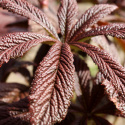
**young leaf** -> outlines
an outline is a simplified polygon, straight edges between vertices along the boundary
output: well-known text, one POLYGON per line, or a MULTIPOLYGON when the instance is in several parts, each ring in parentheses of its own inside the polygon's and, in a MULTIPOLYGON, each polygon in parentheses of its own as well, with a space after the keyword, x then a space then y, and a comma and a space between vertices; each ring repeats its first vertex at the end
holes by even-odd
POLYGON ((68 109, 69 103, 70 105, 70 100, 73 94, 74 73, 73 58, 73 56, 70 50, 70 48, 68 44, 64 43, 65 44, 57 43, 56 44, 52 46, 47 54, 39 65, 35 73, 35 78, 33 81, 30 96, 29 94, 30 104, 31 120, 30 120, 32 124, 43 124, 47 125, 52 124, 56 122, 58 122, 65 118, 68 109))
POLYGON ((117 9, 117 6, 115 5, 103 4, 99 4, 101 5, 96 5, 87 10, 81 17, 77 22, 72 29, 71 33, 70 34, 70 41, 74 41, 78 35, 79 37, 81 33, 81 32, 85 32, 88 28, 100 20, 100 19, 109 14, 116 9, 117 9))
POLYGON ((86 37, 88 37, 100 35, 109 35, 114 37, 114 36, 118 38, 123 38, 124 40, 125 36, 125 24, 119 23, 120 24, 116 23, 114 23, 107 25, 103 26, 99 26, 95 28, 93 28, 90 30, 86 32, 81 32, 81 34, 76 37, 78 38, 74 39, 77 41, 86 37))
POLYGON ((48 20, 42 11, 41 11, 37 8, 35 7, 31 4, 24 0, 0 0, 0 6, 1 6, 6 9, 14 13, 18 14, 22 16, 24 16, 36 22, 45 28, 45 30, 46 30, 53 36, 58 39, 58 36, 55 30, 55 29, 48 20))
POLYGON ((50 41, 55 42, 55 39, 52 38, 47 36, 43 36, 42 34, 38 34, 25 32, 26 33, 14 33, 6 35, 7 36, 0 37, 0 65, 1 65, 5 62, 7 63, 11 57, 12 58, 22 56, 24 56, 22 55, 26 52, 32 47, 38 44, 39 43, 45 42, 46 41, 50 41))
POLYGON ((100 70, 104 76, 109 82, 110 80, 110 82, 109 86, 108 85, 109 84, 104 84, 104 85, 108 86, 108 87, 106 87, 106 91, 108 91, 110 98, 116 105, 119 110, 124 113, 125 113, 125 85, 124 87, 125 81, 125 71, 124 67, 123 67, 118 63, 111 58, 107 53, 92 45, 90 45, 85 43, 75 42, 77 43, 73 42, 75 43, 70 44, 73 45, 77 47, 88 54, 98 66, 100 70), (107 90, 111 90, 109 91, 107 90))
POLYGON ((58 12, 59 25, 61 32, 62 36, 63 35, 65 42, 67 39, 68 36, 69 38, 69 34, 71 31, 71 29, 73 25, 75 16, 76 16, 77 11, 77 7, 76 0, 66 0, 68 1, 64 0, 61 0, 61 2, 58 12))

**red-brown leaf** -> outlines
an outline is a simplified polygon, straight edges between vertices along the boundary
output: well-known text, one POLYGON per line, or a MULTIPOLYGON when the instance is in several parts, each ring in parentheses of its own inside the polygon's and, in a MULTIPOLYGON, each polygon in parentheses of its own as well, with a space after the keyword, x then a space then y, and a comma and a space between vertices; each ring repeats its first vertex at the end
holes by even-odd
POLYGON ((32 47, 38 44, 39 43, 41 43, 47 41, 52 41, 54 42, 55 40, 47 36, 43 36, 42 34, 28 33, 29 32, 25 33, 27 32, 23 33, 14 33, 6 35, 7 36, 0 37, 0 64, 1 66, 4 62, 8 62, 10 58, 16 58, 14 57, 24 56, 22 55, 26 52, 32 47))
POLYGON ((117 109, 118 109, 124 113, 125 113, 125 103, 124 96, 125 86, 123 85, 122 85, 118 88, 114 87, 113 83, 112 85, 113 81, 111 80, 112 81, 104 80, 102 84, 105 85, 105 90, 108 95, 109 99, 113 102, 115 103, 117 109))
POLYGON ((85 12, 74 26, 72 29, 70 36, 70 41, 75 41, 75 39, 79 36, 80 36, 81 33, 86 31, 87 29, 88 31, 88 28, 99 21, 100 19, 109 14, 116 9, 117 9, 117 6, 115 5, 103 4, 99 4, 101 5, 96 5, 92 7, 85 12))
POLYGON ((109 38, 103 35, 98 35, 100 36, 93 37, 91 38, 93 42, 96 42, 99 46, 99 47, 103 49, 113 57, 113 58, 119 62, 120 62, 120 59, 118 51, 114 43, 110 40, 109 39, 109 38))
POLYGON ((63 34, 64 40, 68 39, 66 38, 69 37, 69 33, 71 32, 71 29, 73 25, 75 16, 76 16, 77 10, 77 5, 76 0, 66 0, 68 1, 64 0, 61 0, 61 2, 58 12, 59 25, 61 32, 62 36, 63 34))
POLYGON ((44 13, 37 8, 33 6, 33 5, 29 3, 25 0, 0 0, 0 6, 1 6, 9 11, 13 12, 14 13, 18 14, 22 16, 24 16, 36 22, 42 26, 43 26, 45 30, 47 30, 50 34, 58 39, 58 36, 55 29, 52 25, 51 22, 50 24, 44 13))
POLYGON ((114 23, 107 25, 103 26, 99 26, 95 28, 93 28, 90 30, 86 32, 82 32, 81 30, 81 34, 77 36, 76 40, 75 38, 76 41, 84 38, 87 37, 95 36, 100 35, 109 35, 114 37, 114 36, 118 38, 122 38, 123 39, 124 38, 125 40, 125 24, 119 23, 114 23))
POLYGON ((70 44, 73 45, 77 47, 88 54, 98 66, 100 70, 104 76, 109 82, 110 80, 110 83, 106 82, 102 83, 106 86, 106 91, 109 95, 110 99, 115 103, 117 108, 122 112, 125 113, 125 85, 124 87, 125 81, 125 68, 122 66, 117 62, 110 57, 112 56, 109 56, 109 54, 98 48, 92 45, 88 45, 90 44, 77 42, 75 43, 70 44))
POLYGON ((44 58, 42 62, 40 63, 36 71, 35 75, 35 79, 33 81, 30 96, 29 95, 30 102, 31 122, 33 124, 40 124, 49 125, 58 121, 58 122, 65 118, 70 102, 73 92, 74 75, 73 56, 70 50, 70 48, 67 43, 62 44, 56 43, 56 44, 52 46, 48 53, 44 58))

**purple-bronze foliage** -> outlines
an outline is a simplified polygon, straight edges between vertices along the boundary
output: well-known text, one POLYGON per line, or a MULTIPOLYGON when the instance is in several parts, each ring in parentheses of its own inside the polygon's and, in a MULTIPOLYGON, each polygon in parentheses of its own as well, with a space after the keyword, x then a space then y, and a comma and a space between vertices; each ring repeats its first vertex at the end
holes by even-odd
MULTIPOLYGON (((45 54, 45 58, 41 57, 41 61, 37 61, 37 63, 40 62, 35 72, 34 79, 32 82, 29 95, 24 99, 5 106, 0 111, 5 113, 0 114, 0 122, 2 125, 17 124, 48 125, 63 121, 67 114, 73 94, 74 86, 76 91, 78 85, 81 90, 80 96, 77 89, 76 93, 79 101, 82 106, 81 112, 87 115, 80 120, 80 124, 87 124, 88 114, 89 113, 95 121, 96 125, 104 123, 109 125, 110 123, 102 118, 92 114, 100 113, 106 106, 102 107, 102 110, 96 109, 92 106, 96 106, 104 95, 103 89, 105 88, 105 92, 107 93, 110 100, 115 104, 116 108, 118 109, 118 113, 114 112, 114 115, 119 113, 122 117, 125 112, 125 68, 118 62, 114 59, 106 52, 102 49, 88 43, 82 42, 86 39, 99 35, 108 35, 119 38, 125 38, 125 24, 115 23, 110 24, 103 26, 94 26, 98 21, 118 8, 116 5, 104 4, 96 5, 87 10, 78 20, 76 19, 77 11, 77 4, 76 0, 60 0, 60 5, 58 11, 58 19, 61 36, 60 39, 55 29, 49 21, 43 12, 26 1, 24 0, 0 0, 0 6, 9 11, 25 17, 36 22, 48 32, 48 36, 36 33, 25 32, 13 33, 8 34, 4 36, 0 37, 0 65, 10 60, 10 58, 14 58, 22 56, 31 48, 36 45, 40 43, 51 45, 50 49, 45 54), (91 77, 90 76, 89 70, 85 62, 79 63, 79 59, 73 56, 74 53, 78 53, 80 51, 87 53, 98 67, 101 73, 101 83, 97 85, 98 82, 93 82, 93 86, 90 94, 90 90, 89 81, 91 77), (100 92, 100 96, 95 100, 97 91, 100 92), (75 73, 79 80, 76 85, 76 80, 75 73), (102 87, 101 84, 105 86, 106 87, 102 87), (81 66, 80 68, 75 65, 81 66), (99 91, 102 90, 102 93, 99 91)), ((72 110, 76 107, 71 105, 72 110)))

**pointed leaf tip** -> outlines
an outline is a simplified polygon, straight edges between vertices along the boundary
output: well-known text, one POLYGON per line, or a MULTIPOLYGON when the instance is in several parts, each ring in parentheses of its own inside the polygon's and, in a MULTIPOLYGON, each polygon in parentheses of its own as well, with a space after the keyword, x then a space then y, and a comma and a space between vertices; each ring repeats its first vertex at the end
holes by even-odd
POLYGON ((96 5, 87 10, 81 17, 77 22, 72 29, 71 33, 70 34, 70 42, 72 42, 76 40, 83 32, 87 32, 85 31, 96 23, 101 19, 112 12, 113 11, 118 8, 116 5, 104 4, 98 4, 100 5, 96 5))

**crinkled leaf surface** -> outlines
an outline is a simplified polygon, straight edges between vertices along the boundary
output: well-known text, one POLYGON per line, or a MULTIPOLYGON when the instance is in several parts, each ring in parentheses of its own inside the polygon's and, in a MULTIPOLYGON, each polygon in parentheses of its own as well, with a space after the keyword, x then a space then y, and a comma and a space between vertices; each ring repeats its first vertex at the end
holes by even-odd
POLYGON ((70 102, 73 92, 74 74, 73 57, 72 53, 71 53, 69 45, 65 43, 64 44, 58 43, 56 43, 56 44, 52 46, 48 53, 44 58, 43 60, 39 65, 36 71, 34 80, 33 81, 30 95, 29 96, 30 101, 31 123, 36 125, 37 124, 42 124, 49 125, 56 122, 56 121, 60 121, 65 118, 70 102))
MULTIPOLYGON (((74 122, 73 120, 74 125, 83 125, 83 124, 87 125, 88 122, 86 122, 90 120, 88 119, 93 119, 97 125, 105 124, 107 123, 110 125, 110 123, 102 117, 98 117, 101 116, 103 114, 111 114, 110 111, 112 111, 112 115, 116 115, 116 108, 113 104, 111 105, 106 104, 110 102, 107 98, 106 94, 104 92, 104 87, 105 86, 101 85, 102 79, 103 74, 99 73, 98 74, 94 80, 90 79, 90 73, 88 68, 85 62, 77 56, 75 54, 74 59, 74 61, 76 72, 77 73, 75 77, 75 80, 77 76, 78 78, 78 82, 76 79, 75 84, 75 91, 78 99, 75 104, 72 103, 68 110, 70 113, 75 115, 77 117, 74 117, 74 122), (106 107, 108 108, 105 108, 106 107), (107 110, 104 110, 105 109, 107 110)), ((66 124, 67 121, 71 121, 67 119, 68 120, 64 120, 64 124, 66 124)), ((68 113, 67 118, 71 116, 68 113)), ((69 125, 72 125, 72 122, 68 122, 71 124, 69 125)))
POLYGON ((115 5, 103 4, 99 4, 101 5, 96 5, 87 10, 81 17, 77 22, 72 29, 71 33, 70 34, 70 41, 74 41, 77 37, 81 35, 81 33, 86 31, 89 27, 98 22, 100 19, 109 14, 116 9, 117 9, 117 6, 115 5))
POLYGON ((14 33, 6 35, 7 36, 0 37, 0 64, 1 66, 4 62, 8 62, 10 58, 18 57, 20 56, 24 56, 22 55, 26 52, 32 47, 38 44, 39 43, 41 43, 47 41, 54 41, 52 42, 56 41, 52 38, 47 36, 43 36, 42 34, 38 34, 25 32, 23 34, 23 32, 21 33, 14 33))
POLYGON ((99 47, 103 49, 108 53, 116 60, 119 62, 120 62, 120 59, 118 51, 114 43, 107 37, 103 35, 98 35, 100 36, 92 37, 91 40, 99 45, 99 47))
MULTIPOLYGON (((61 121, 66 115, 68 108, 73 92, 74 75, 73 56, 67 43, 61 43, 57 42, 56 44, 52 46, 48 53, 40 63, 36 71, 34 80, 33 81, 31 90, 29 98, 30 104, 30 108, 29 108, 31 115, 30 122, 35 125, 39 124, 48 125, 61 121)), ((107 54, 103 51, 91 45, 83 43, 73 43, 74 41, 79 40, 83 37, 84 32, 87 38, 87 33, 90 32, 89 28, 103 17, 111 12, 117 8, 117 6, 113 5, 104 4, 95 6, 86 11, 71 30, 72 24, 72 20, 74 17, 76 8, 75 7, 75 1, 66 0, 62 1, 59 12, 61 17, 59 17, 60 23, 60 28, 63 36, 64 34, 67 42, 73 42, 70 44, 79 48, 83 51, 87 53, 92 58, 104 75, 107 80, 111 83, 109 87, 113 86, 113 91, 108 91, 110 94, 110 99, 116 103, 116 99, 119 102, 115 105, 122 111, 125 112, 124 108, 125 108, 124 104, 125 98, 125 92, 123 83, 125 83, 125 71, 121 65, 116 62, 107 54)), ((15 34, 10 34, 6 36, 0 38, 0 65, 8 61, 11 57, 13 58, 17 56, 21 56, 33 46, 41 42, 47 41, 51 41, 56 42, 55 39, 38 34, 32 33, 19 33, 15 34)), ((26 17, 36 22, 42 26, 54 37, 58 39, 57 33, 53 27, 49 22, 43 13, 24 0, 0 0, 0 6, 10 11, 26 17)), ((110 30, 110 33, 106 32, 107 28, 109 30, 109 26, 105 27, 101 30, 102 27, 98 27, 96 35, 102 34, 116 36, 118 37, 123 36, 122 31, 119 32, 119 30, 112 35, 110 30), (99 30, 102 31, 100 34, 99 30)), ((118 29, 116 25, 115 27, 110 27, 114 30, 115 28, 118 29)), ((27 112, 23 114, 27 117, 27 112)), ((84 123, 87 124, 87 122, 84 123)))
POLYGON ((84 38, 87 37, 95 36, 100 35, 109 35, 114 37, 114 36, 118 38, 125 38, 125 34, 124 36, 125 32, 125 29, 124 31, 125 27, 125 24, 119 23, 120 24, 117 23, 113 23, 108 25, 103 26, 99 26, 95 28, 93 28, 90 30, 86 32, 81 33, 83 32, 80 33, 82 34, 78 36, 75 40, 79 40, 84 38))
POLYGON ((33 6, 33 5, 29 3, 25 0, 1 0, 0 2, 0 6, 1 6, 6 9, 14 13, 18 14, 22 16, 24 16, 36 22, 45 28, 45 30, 47 30, 50 34, 58 39, 58 37, 54 27, 53 27, 44 14, 44 13, 37 8, 33 6))
MULTIPOLYGON (((110 114, 112 115, 124 117, 124 115, 122 115, 120 111, 117 111, 115 105, 111 102, 110 101, 107 97, 104 91, 104 86, 101 84, 103 79, 104 79, 103 75, 99 72, 94 80, 93 80, 88 77, 85 76, 90 76, 89 75, 88 68, 84 62, 84 61, 77 57, 77 59, 75 56, 74 62, 76 62, 75 65, 76 70, 79 80, 79 84, 76 80, 75 83, 75 90, 78 100, 75 104, 72 103, 68 110, 73 116, 73 114, 75 115, 76 113, 76 117, 74 117, 74 119, 73 123, 71 122, 69 122, 70 124, 71 125, 74 123, 74 125, 83 125, 83 124, 87 125, 88 121, 91 119, 93 119, 96 124, 97 125, 112 125, 103 117, 103 114, 110 114), (81 80, 85 78, 86 77, 86 79, 85 81, 88 81, 86 85, 86 82, 84 83, 84 79, 83 81, 81 80), (83 94, 78 94, 81 93, 83 94), (81 69, 83 70, 80 70, 81 69)), ((67 119, 66 122, 64 119, 64 123, 65 125, 67 121, 71 121, 67 119)), ((68 113, 67 118, 71 116, 68 113)))
POLYGON ((104 76, 109 82, 110 80, 110 84, 105 82, 105 84, 104 84, 106 87, 106 91, 109 95, 111 100, 115 103, 116 107, 122 112, 125 113, 125 85, 124 87, 125 81, 125 71, 124 67, 123 67, 117 62, 111 58, 112 57, 107 54, 107 53, 100 49, 92 45, 90 45, 86 43, 81 43, 75 42, 77 43, 70 44, 75 46, 77 47, 88 54, 98 66, 100 70, 104 76))
POLYGON ((124 95, 125 87, 124 86, 120 86, 120 88, 115 88, 113 84, 112 85, 113 81, 111 80, 112 81, 104 80, 102 84, 105 85, 105 90, 108 95, 110 100, 115 103, 116 107, 125 114, 125 104, 124 95))
POLYGON ((59 25, 60 27, 61 33, 63 36, 65 40, 66 40, 70 32, 74 22, 74 19, 76 15, 77 11, 77 7, 76 0, 66 0, 68 1, 64 0, 61 0, 61 2, 58 12, 59 25))

